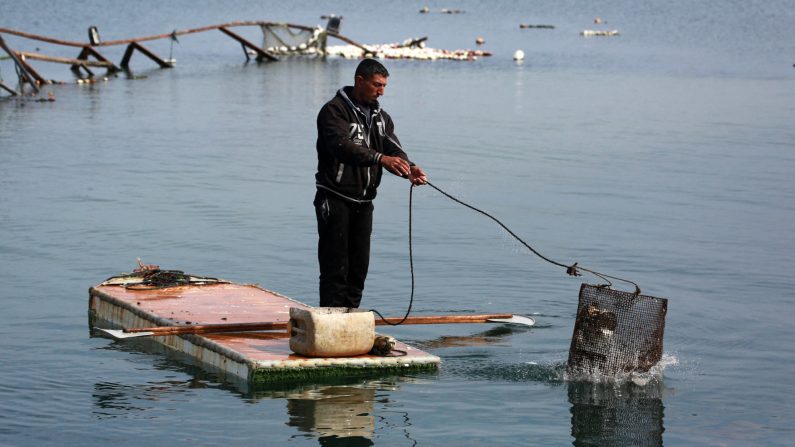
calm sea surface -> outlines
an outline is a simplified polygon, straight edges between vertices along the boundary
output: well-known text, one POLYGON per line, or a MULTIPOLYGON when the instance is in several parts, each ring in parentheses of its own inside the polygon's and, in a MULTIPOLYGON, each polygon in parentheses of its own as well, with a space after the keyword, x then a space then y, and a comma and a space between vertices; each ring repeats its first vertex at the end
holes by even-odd
MULTIPOLYGON (((670 298, 662 376, 647 386, 567 382, 563 376, 581 281, 531 255, 493 223, 426 187, 414 191, 415 313, 506 312, 535 315, 539 325, 529 330, 492 326, 417 326, 384 331, 443 358, 439 373, 248 391, 140 345, 90 337, 87 322, 87 288, 114 274, 133 269, 135 260, 241 282, 254 282, 310 304, 317 303, 316 229, 313 209, 316 113, 341 85, 350 84, 357 61, 297 59, 265 64, 247 63, 239 45, 218 32, 183 36, 172 50, 166 41, 146 45, 165 57, 172 51, 178 67, 164 71, 136 53, 132 73, 92 85, 77 85, 67 66, 32 62, 44 75, 70 84, 47 87, 55 103, 0 97, 0 445, 465 445, 790 445, 795 434, 794 365, 795 163, 795 2, 787 0, 634 2, 630 1, 272 2, 181 2, 3 2, 0 26, 64 39, 85 40, 87 27, 95 25, 105 41, 237 20, 267 20, 316 25, 324 13, 343 15, 342 33, 365 44, 428 36, 432 48, 472 48, 478 35, 494 56, 473 62, 386 61, 392 76, 382 105, 394 117, 403 146, 437 186, 493 214, 548 257, 635 280, 646 294, 670 298), (619 37, 582 38, 583 29, 619 29, 619 37), (556 25, 554 30, 519 29, 519 23, 556 25), (441 7, 463 9, 463 15, 440 14, 441 7), (510 58, 517 48, 527 54, 522 64, 510 58)), ((372 261, 363 305, 397 316, 406 309, 409 295, 407 182, 390 176, 383 182, 376 206, 372 261)), ((3 34, 12 48, 74 58, 76 51, 3 34)), ((3 59, 0 74, 7 84, 17 85, 13 67, 3 59)), ((123 48, 102 50, 119 62, 123 48)), ((259 43, 259 29, 240 31, 259 43)))

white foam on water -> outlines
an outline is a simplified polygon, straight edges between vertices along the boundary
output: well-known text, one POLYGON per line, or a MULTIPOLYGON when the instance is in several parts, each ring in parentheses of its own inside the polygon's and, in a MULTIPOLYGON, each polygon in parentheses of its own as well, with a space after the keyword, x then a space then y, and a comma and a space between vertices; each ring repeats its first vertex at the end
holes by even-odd
POLYGON ((645 386, 652 382, 658 382, 662 381, 664 370, 670 366, 674 366, 679 364, 679 359, 673 354, 667 353, 663 353, 662 359, 647 372, 639 372, 635 371, 626 373, 610 374, 604 374, 597 370, 590 373, 577 373, 571 374, 568 372, 563 372, 563 381, 584 381, 596 383, 613 383, 618 385, 630 382, 638 386, 645 386))

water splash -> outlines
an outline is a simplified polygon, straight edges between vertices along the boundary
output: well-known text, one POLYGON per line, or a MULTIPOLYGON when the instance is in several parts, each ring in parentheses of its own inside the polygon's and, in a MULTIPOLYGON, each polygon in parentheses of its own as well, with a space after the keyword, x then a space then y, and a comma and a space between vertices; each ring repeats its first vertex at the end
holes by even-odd
POLYGON ((567 364, 566 360, 550 361, 529 361, 520 364, 490 361, 486 357, 473 364, 470 356, 446 357, 442 373, 463 377, 469 380, 478 380, 491 381, 500 380, 512 382, 537 382, 553 384, 588 382, 586 383, 611 385, 615 386, 634 385, 641 387, 658 385, 662 383, 663 373, 666 368, 680 364, 678 358, 672 354, 663 354, 661 361, 647 372, 641 373, 635 372, 613 375, 607 375, 596 372, 589 374, 571 374, 567 372, 567 364))
POLYGON ((628 383, 632 383, 641 387, 646 386, 650 383, 661 383, 664 371, 667 367, 678 365, 679 361, 675 354, 663 353, 661 360, 646 372, 633 371, 624 373, 612 374, 603 374, 597 370, 590 372, 576 372, 564 371, 564 380, 570 382, 612 383, 618 385, 628 383))

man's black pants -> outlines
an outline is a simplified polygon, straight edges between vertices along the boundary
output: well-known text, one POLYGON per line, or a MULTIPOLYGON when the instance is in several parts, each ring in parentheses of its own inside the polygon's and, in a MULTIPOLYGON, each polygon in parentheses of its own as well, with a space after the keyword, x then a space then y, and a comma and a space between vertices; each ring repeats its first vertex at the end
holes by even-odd
POLYGON ((371 202, 363 203, 350 202, 330 192, 318 189, 314 202, 317 217, 319 238, 318 247, 318 257, 320 269, 319 291, 321 307, 347 307, 358 308, 361 300, 369 264, 373 206, 371 202))

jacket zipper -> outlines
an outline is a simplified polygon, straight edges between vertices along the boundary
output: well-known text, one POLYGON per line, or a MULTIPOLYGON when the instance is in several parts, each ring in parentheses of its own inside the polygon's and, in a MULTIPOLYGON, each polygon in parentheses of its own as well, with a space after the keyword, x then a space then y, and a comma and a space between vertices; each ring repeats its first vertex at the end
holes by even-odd
MULTIPOLYGON (((362 198, 364 199, 367 194, 367 189, 369 188, 371 180, 371 169, 369 166, 367 169, 367 180, 365 186, 363 190, 362 198)), ((366 147, 370 148, 370 140, 371 130, 372 126, 367 126, 367 130, 365 144, 366 142, 366 147)), ((372 118, 370 122, 374 122, 375 117, 370 117, 372 118)), ((365 125, 367 124, 367 120, 365 116, 365 125)))
MULTIPOLYGON (((354 115, 359 123, 367 128, 366 139, 365 144, 369 149, 370 136, 371 128, 368 126, 366 126, 367 122, 367 118, 365 115, 365 123, 362 123, 359 119, 357 112, 363 115, 365 114, 357 107, 345 96, 345 98, 354 111, 354 115)), ((367 194, 367 189, 369 188, 371 181, 371 168, 368 166, 367 171, 366 183, 363 189, 362 198, 363 200, 367 194)), ((344 165, 340 162, 340 167, 337 176, 337 183, 340 182, 344 165)), ((374 121, 376 117, 372 117, 372 121, 374 121)), ((380 116, 380 111, 376 114, 380 116)))

